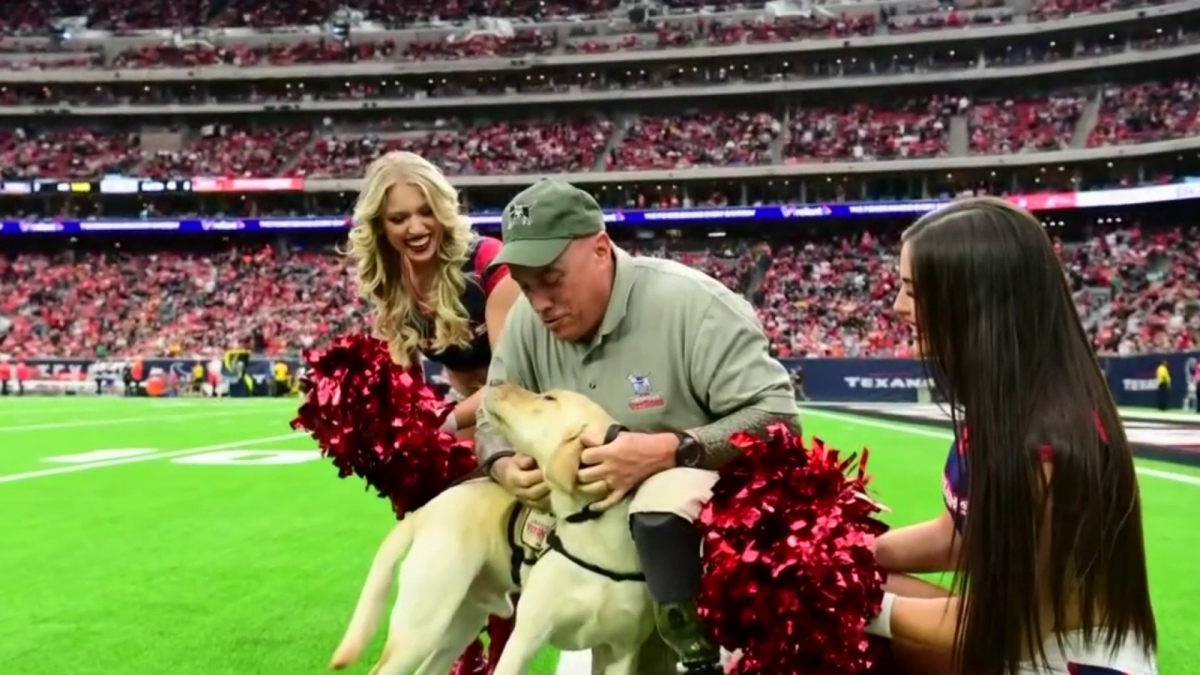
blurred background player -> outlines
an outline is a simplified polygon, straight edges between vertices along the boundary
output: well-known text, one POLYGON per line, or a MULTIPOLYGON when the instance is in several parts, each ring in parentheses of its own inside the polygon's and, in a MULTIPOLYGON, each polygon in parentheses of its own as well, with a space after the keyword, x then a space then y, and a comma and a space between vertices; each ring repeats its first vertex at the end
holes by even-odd
POLYGON ((291 390, 291 385, 289 375, 289 367, 287 363, 283 361, 276 361, 272 367, 272 396, 277 397, 287 396, 291 390))
POLYGON ((1167 361, 1162 359, 1159 363, 1155 371, 1155 378, 1157 385, 1157 406, 1160 411, 1166 411, 1170 408, 1171 378, 1170 369, 1167 361))
POLYGON ((191 394, 199 396, 204 394, 204 388, 207 378, 207 374, 205 366, 201 361, 197 360, 192 366, 190 372, 190 383, 189 390, 191 394))

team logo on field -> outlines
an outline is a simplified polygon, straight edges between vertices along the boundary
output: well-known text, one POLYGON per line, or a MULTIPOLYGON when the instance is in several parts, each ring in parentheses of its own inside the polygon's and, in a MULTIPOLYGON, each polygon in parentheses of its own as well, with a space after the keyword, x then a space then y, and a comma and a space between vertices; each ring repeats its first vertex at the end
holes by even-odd
POLYGON ((629 408, 634 411, 648 410, 666 405, 663 397, 654 391, 648 376, 644 376, 629 374, 627 378, 633 390, 634 394, 629 403, 629 408))

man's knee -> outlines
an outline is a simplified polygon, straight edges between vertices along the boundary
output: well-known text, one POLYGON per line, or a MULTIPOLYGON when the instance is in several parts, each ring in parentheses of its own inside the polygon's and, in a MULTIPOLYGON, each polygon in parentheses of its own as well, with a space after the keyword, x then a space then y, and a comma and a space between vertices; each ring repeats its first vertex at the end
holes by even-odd
POLYGON ((712 489, 717 479, 717 472, 690 468, 672 468, 649 477, 639 487, 630 504, 630 513, 670 513, 693 522, 712 495, 712 489))

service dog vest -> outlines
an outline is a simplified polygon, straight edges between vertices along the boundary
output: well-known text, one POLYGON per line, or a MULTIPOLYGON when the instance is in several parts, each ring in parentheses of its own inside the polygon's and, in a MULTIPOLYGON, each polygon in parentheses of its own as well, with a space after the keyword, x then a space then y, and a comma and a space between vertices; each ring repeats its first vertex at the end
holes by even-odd
POLYGON ((556 519, 553 515, 519 504, 513 510, 509 520, 508 533, 509 544, 512 552, 512 579, 519 585, 523 566, 535 564, 548 548, 548 540, 556 525, 556 519))

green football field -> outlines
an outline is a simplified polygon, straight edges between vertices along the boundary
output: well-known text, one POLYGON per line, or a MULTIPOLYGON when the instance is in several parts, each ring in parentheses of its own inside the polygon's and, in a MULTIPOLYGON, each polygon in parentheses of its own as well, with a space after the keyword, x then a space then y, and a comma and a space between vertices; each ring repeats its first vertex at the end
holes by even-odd
MULTIPOLYGON (((377 545, 392 523, 389 507, 354 479, 338 480, 333 468, 317 456, 309 439, 287 428, 297 402, 272 400, 0 398, 0 673, 140 675, 293 675, 323 671, 349 617, 377 545)), ((1161 634, 1160 672, 1177 675, 1195 672, 1200 655, 1200 469, 1144 461, 1142 483, 1152 587, 1161 634)), ((804 415, 805 432, 846 450, 869 445, 876 496, 893 510, 887 517, 895 525, 933 517, 941 510, 940 473, 950 434, 942 429, 808 409, 804 415)), ((558 658, 547 652, 535 673, 554 674, 558 658)), ((353 672, 364 673, 378 652, 378 642, 353 672)))

